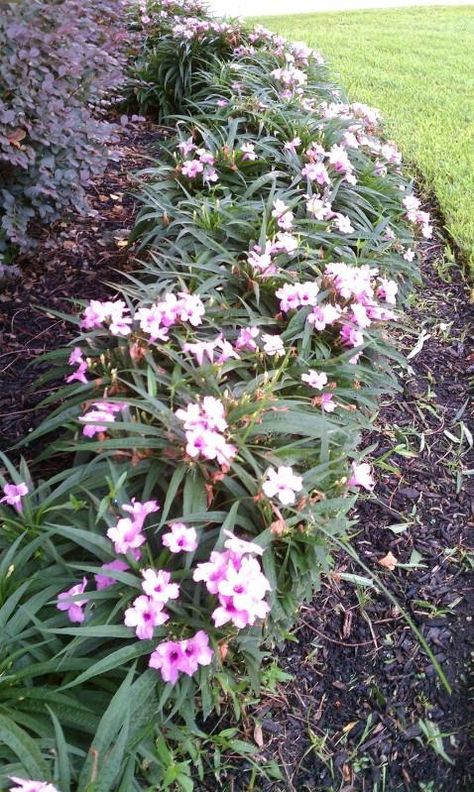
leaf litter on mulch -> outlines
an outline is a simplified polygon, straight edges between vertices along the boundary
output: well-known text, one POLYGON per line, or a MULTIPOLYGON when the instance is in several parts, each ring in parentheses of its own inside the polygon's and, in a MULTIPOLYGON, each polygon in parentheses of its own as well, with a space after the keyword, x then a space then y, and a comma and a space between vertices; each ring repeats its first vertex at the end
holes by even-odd
POLYGON ((34 384, 45 365, 31 366, 42 354, 70 341, 77 334, 74 326, 48 313, 48 308, 72 315, 77 309, 77 300, 110 299, 114 296, 109 284, 117 282, 120 272, 134 270, 133 249, 126 246, 125 241, 134 224, 136 212, 136 201, 132 194, 137 185, 136 172, 149 164, 151 147, 163 136, 163 129, 147 120, 139 118, 116 128, 114 135, 114 150, 118 159, 110 161, 104 174, 94 180, 88 188, 90 214, 81 216, 75 213, 49 226, 36 229, 36 248, 16 262, 20 269, 20 277, 1 283, 0 291, 0 450, 7 451, 45 416, 36 407, 53 389, 64 383, 50 383, 47 388, 35 390, 34 384))
POLYGON ((334 571, 310 606, 304 607, 293 639, 276 655, 280 672, 273 667, 274 680, 283 672, 290 677, 267 693, 248 715, 246 734, 251 742, 257 733, 261 749, 253 759, 262 766, 273 759, 282 769, 283 779, 251 783, 252 769, 248 766, 229 778, 224 789, 268 792, 471 792, 474 788, 474 763, 468 735, 472 734, 472 678, 468 677, 474 646, 472 623, 474 599, 473 525, 474 507, 472 428, 469 394, 474 372, 472 309, 459 270, 442 266, 442 244, 424 245, 423 283, 411 300, 403 330, 398 330, 398 347, 410 356, 408 373, 403 374, 403 393, 385 401, 373 430, 364 440, 364 446, 375 446, 370 455, 378 478, 375 494, 358 500, 352 543, 361 561, 374 572, 418 626, 452 687, 451 696, 443 687, 427 654, 398 610, 376 587, 348 582, 346 575, 366 576, 365 570, 341 552, 334 571))

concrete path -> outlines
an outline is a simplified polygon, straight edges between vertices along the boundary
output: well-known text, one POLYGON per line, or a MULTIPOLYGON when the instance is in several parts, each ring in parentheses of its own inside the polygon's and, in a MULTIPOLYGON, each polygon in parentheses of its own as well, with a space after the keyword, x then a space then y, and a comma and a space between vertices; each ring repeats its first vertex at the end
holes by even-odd
POLYGON ((366 9, 416 6, 420 7, 439 6, 469 6, 474 7, 472 0, 405 0, 208 0, 210 6, 220 15, 239 16, 245 17, 293 14, 366 9))

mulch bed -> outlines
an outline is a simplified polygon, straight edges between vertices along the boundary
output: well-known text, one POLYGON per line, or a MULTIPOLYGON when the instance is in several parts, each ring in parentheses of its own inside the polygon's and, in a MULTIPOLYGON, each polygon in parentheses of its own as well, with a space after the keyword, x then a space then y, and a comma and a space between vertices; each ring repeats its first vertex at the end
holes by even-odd
POLYGON ((120 156, 117 162, 111 161, 104 175, 96 179, 87 190, 91 214, 82 217, 74 214, 45 228, 36 229, 37 248, 16 262, 21 270, 21 277, 0 284, 0 450, 6 451, 36 425, 46 413, 36 407, 54 388, 64 383, 50 383, 48 388, 35 389, 34 382, 47 366, 41 365, 30 366, 44 353, 55 349, 71 340, 77 332, 74 326, 47 313, 48 308, 70 314, 77 312, 77 300, 113 298, 113 287, 105 284, 117 283, 121 273, 135 269, 134 250, 122 245, 133 225, 137 207, 132 194, 137 185, 135 173, 149 164, 149 150, 162 136, 161 128, 148 121, 129 122, 123 127, 118 127, 113 148, 120 156))
MULTIPOLYGON (((365 440, 365 445, 377 445, 370 457, 379 463, 375 496, 359 500, 353 545, 364 564, 373 570, 418 625, 452 686, 452 696, 443 688, 430 661, 406 621, 384 594, 343 581, 340 572, 366 576, 358 564, 340 554, 336 569, 310 607, 305 607, 295 633, 297 643, 288 642, 278 656, 279 666, 293 678, 265 697, 249 717, 248 738, 264 742, 257 761, 274 760, 284 769, 285 781, 268 781, 254 788, 266 792, 398 792, 470 792, 474 787, 474 761, 469 749, 469 731, 473 721, 469 700, 469 665, 474 647, 472 620, 474 602, 473 545, 474 490, 472 477, 460 477, 462 471, 474 467, 468 439, 460 448, 461 420, 469 427, 468 385, 474 371, 472 308, 459 273, 452 267, 448 282, 439 278, 433 265, 443 257, 441 245, 425 245, 423 283, 407 316, 407 324, 399 333, 399 346, 407 353, 413 348, 423 328, 428 335, 420 352, 410 360, 411 372, 403 379, 404 391, 383 404, 375 429, 365 440), (441 744, 452 764, 440 756, 424 734, 420 721, 444 735, 441 744), (414 564, 413 568, 390 571, 378 563, 390 551, 400 564, 414 564)), ((246 782, 233 779, 229 789, 247 790, 246 782)))
MULTIPOLYGON (((310 607, 305 607, 294 637, 278 655, 279 666, 293 678, 265 695, 248 720, 248 737, 262 745, 257 762, 273 759, 284 769, 285 781, 260 781, 251 789, 272 792, 415 792, 466 792, 474 786, 474 769, 468 760, 468 662, 474 643, 471 620, 474 597, 468 558, 468 530, 472 523, 474 500, 473 480, 460 474, 469 467, 466 442, 460 444, 461 421, 468 424, 468 381, 474 371, 474 355, 469 327, 470 305, 455 265, 449 272, 450 283, 440 278, 433 265, 441 258, 440 244, 426 245, 423 284, 399 334, 399 345, 406 353, 414 347, 423 327, 428 335, 419 353, 410 360, 411 372, 404 380, 404 392, 384 403, 375 428, 364 443, 376 446, 371 458, 379 461, 376 497, 359 500, 353 544, 363 562, 378 573, 385 584, 420 627, 454 689, 450 697, 442 687, 429 660, 411 630, 392 603, 372 588, 355 589, 340 573, 366 574, 359 566, 340 554, 336 569, 310 607), (443 759, 423 733, 420 722, 436 725, 445 737, 442 744, 452 764, 443 759), (388 571, 378 563, 390 551, 400 564, 415 564, 414 568, 388 571)), ((44 412, 36 406, 55 384, 43 391, 30 388, 43 366, 27 366, 41 355, 74 338, 75 328, 45 312, 48 307, 72 313, 75 299, 110 298, 120 274, 134 269, 134 252, 120 245, 132 227, 136 210, 133 173, 147 164, 147 151, 160 138, 161 130, 147 121, 121 128, 117 147, 123 155, 90 188, 90 202, 95 216, 71 217, 38 233, 38 248, 20 262, 23 277, 5 286, 0 294, 0 449, 7 450, 42 420, 44 412)), ((245 768, 228 778, 229 790, 247 790, 250 771, 245 768)), ((202 789, 216 789, 216 780, 202 789)))

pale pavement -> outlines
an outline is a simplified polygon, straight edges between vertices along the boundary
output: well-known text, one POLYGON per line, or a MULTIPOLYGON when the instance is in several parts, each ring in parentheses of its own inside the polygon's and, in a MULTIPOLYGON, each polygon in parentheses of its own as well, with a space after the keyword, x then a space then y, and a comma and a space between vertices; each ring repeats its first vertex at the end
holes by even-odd
POLYGON ((243 17, 325 12, 336 11, 416 6, 420 7, 439 6, 469 6, 474 7, 472 0, 418 0, 414 2, 410 0, 208 0, 210 7, 220 15, 239 16, 243 17))

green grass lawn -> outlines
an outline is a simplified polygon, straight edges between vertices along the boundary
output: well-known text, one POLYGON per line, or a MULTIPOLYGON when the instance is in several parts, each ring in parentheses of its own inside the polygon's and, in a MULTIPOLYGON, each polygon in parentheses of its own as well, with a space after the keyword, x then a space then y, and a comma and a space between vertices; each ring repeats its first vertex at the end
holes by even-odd
POLYGON ((260 18, 258 22, 293 40, 303 40, 323 53, 351 99, 364 102, 379 108, 385 117, 387 134, 397 142, 407 161, 414 163, 422 176, 427 190, 434 192, 442 210, 446 227, 474 271, 474 6, 391 9, 260 18))

